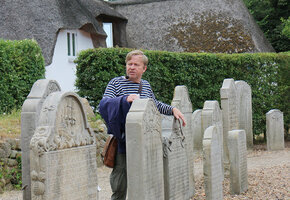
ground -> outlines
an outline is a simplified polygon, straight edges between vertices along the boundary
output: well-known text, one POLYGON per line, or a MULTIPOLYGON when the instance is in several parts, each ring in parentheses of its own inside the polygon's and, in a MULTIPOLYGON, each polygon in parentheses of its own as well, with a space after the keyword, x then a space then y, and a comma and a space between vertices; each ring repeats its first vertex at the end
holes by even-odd
MULTIPOLYGON (((241 195, 229 195, 229 180, 225 177, 224 186, 224 200, 248 199, 263 200, 267 199, 272 200, 290 200, 290 141, 285 143, 285 150, 275 151, 266 151, 266 145, 255 145, 253 151, 249 151, 247 157, 249 189, 241 195)), ((106 167, 100 167, 98 170, 98 181, 101 189, 99 193, 99 200, 109 200, 111 193, 109 182, 110 169, 106 167)), ((202 171, 202 160, 201 156, 196 156, 195 163, 195 188, 196 192, 193 199, 205 199, 202 171)), ((0 195, 0 200, 22 200, 22 191, 10 191, 0 195)))

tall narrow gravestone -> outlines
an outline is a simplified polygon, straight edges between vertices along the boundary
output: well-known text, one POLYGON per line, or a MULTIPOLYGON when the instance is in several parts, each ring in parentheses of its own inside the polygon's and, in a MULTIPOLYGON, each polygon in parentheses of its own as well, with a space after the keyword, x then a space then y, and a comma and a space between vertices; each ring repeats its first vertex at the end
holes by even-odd
POLYGON ((161 116, 152 99, 140 99, 133 102, 126 119, 126 143, 128 188, 128 199, 157 200, 164 200, 164 184, 163 161, 162 141, 161 134, 161 116))
POLYGON ((188 164, 188 160, 185 145, 185 137, 183 133, 180 121, 176 120, 173 116, 167 116, 163 115, 162 124, 163 149, 163 156, 164 174, 165 196, 165 200, 183 200, 190 199, 189 194, 189 181, 188 177, 189 173, 188 164))
POLYGON ((218 101, 214 100, 211 101, 207 100, 209 101, 205 101, 202 111, 201 115, 202 121, 202 132, 205 132, 206 129, 211 126, 215 126, 216 127, 217 137, 219 144, 221 156, 221 162, 220 162, 222 166, 221 165, 222 171, 222 181, 224 177, 223 175, 224 171, 223 164, 223 129, 222 112, 219 105, 218 101))
POLYGON ((191 126, 193 136, 194 148, 195 151, 201 151, 202 149, 202 142, 203 138, 202 125, 201 114, 202 110, 200 109, 196 110, 195 110, 192 115, 191 122, 192 123, 191 126))
POLYGON ((21 146, 22 154, 21 158, 22 166, 22 176, 23 196, 23 200, 31 200, 31 190, 30 169, 30 153, 29 149, 30 141, 38 124, 38 121, 42 105, 44 101, 49 94, 53 92, 60 91, 60 86, 56 81, 44 79, 42 79, 35 82, 29 94, 22 107, 21 118, 21 146))
POLYGON ((266 128, 267 146, 267 150, 283 150, 284 148, 284 125, 283 114, 280 110, 276 109, 271 109, 266 115, 266 128))
POLYGON ((247 163, 247 154, 246 139, 246 135, 244 130, 231 130, 233 131, 229 131, 228 140, 229 153, 230 163, 230 188, 231 194, 239 194, 245 192, 248 188, 248 184, 247 163))
POLYGON ((237 93, 237 103, 239 127, 239 129, 245 130, 246 134, 247 142, 247 148, 252 150, 253 146, 253 137, 252 118, 252 96, 251 87, 244 81, 235 81, 235 85, 237 93))
POLYGON ((221 102, 222 113, 223 119, 223 140, 224 160, 224 164, 225 174, 228 175, 229 173, 229 153, 227 141, 228 137, 228 131, 238 129, 239 126, 238 121, 238 114, 236 89, 234 81, 234 79, 224 79, 222 86, 220 90, 221 102))
POLYGON ((190 197, 194 196, 194 163, 193 138, 193 134, 191 128, 192 107, 192 105, 189 97, 188 90, 186 86, 176 86, 174 92, 174 96, 171 105, 177 107, 184 115, 187 125, 184 127, 182 127, 184 133, 187 153, 189 169, 189 191, 190 197))
POLYGON ((32 138, 30 144, 30 160, 31 182, 31 192, 32 200, 71 199, 69 200, 89 199, 93 200, 98 199, 97 182, 96 148, 94 136, 88 125, 85 112, 81 100, 75 93, 67 92, 54 92, 47 97, 43 104, 40 112, 38 125, 32 138))
POLYGON ((220 150, 220 146, 217 128, 214 126, 209 126, 205 131, 203 141, 203 167, 204 179, 205 189, 206 199, 209 200, 221 200, 223 199, 222 172, 221 154, 220 150))

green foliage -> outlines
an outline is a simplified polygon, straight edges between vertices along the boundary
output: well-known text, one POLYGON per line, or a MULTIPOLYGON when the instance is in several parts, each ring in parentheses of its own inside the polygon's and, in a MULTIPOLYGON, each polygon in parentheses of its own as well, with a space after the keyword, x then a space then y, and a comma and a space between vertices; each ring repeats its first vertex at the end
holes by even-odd
POLYGON ((44 77, 45 70, 44 65, 44 59, 42 55, 41 50, 36 41, 32 40, 11 41, 7 40, 0 40, 0 102, 0 113, 6 112, 10 112, 12 109, 21 107, 33 84, 37 80, 44 77))
MULTIPOLYGON (((174 53, 158 51, 144 51, 149 59, 148 68, 143 78, 149 81, 155 94, 156 98, 166 103, 170 103, 173 97, 173 92, 176 85, 186 85, 188 89, 192 104, 194 109, 202 108, 205 100, 216 100, 220 101, 220 89, 225 78, 233 78, 236 80, 244 80, 252 87, 252 93, 254 131, 256 135, 265 132, 265 126, 266 122, 265 115, 270 109, 276 108, 284 112, 284 119, 287 126, 290 124, 289 108, 289 97, 290 93, 289 88, 289 69, 290 53, 282 53, 230 54, 189 53, 174 53)), ((105 49, 100 48, 83 51, 76 61, 77 65, 77 80, 76 85, 79 90, 79 95, 88 99, 91 105, 96 108, 109 81, 116 76, 121 76, 125 74, 125 56, 131 50, 119 48, 105 49)))
POLYGON ((251 13, 264 33, 266 37, 270 42, 276 51, 279 52, 290 51, 290 37, 284 34, 283 33, 285 27, 286 29, 284 22, 280 19, 288 19, 290 10, 289 8, 290 2, 286 0, 244 0, 244 2, 251 13))
POLYGON ((20 190, 22 186, 21 161, 21 156, 18 156, 16 159, 16 160, 18 163, 18 165, 14 167, 8 167, 4 162, 0 160, 0 179, 4 178, 5 179, 10 180, 10 181, 14 188, 20 190))
POLYGON ((290 38, 290 17, 289 15, 288 19, 281 18, 282 24, 283 24, 282 35, 286 36, 286 37, 290 38))

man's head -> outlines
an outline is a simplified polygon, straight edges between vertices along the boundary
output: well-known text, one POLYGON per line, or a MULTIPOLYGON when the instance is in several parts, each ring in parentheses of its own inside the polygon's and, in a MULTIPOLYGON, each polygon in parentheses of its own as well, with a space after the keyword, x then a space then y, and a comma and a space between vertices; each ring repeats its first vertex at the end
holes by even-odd
POLYGON ((135 82, 139 83, 141 79, 143 74, 146 70, 147 69, 148 59, 141 50, 135 50, 130 52, 129 52, 126 57, 126 72, 129 77, 128 79, 134 82, 135 82))

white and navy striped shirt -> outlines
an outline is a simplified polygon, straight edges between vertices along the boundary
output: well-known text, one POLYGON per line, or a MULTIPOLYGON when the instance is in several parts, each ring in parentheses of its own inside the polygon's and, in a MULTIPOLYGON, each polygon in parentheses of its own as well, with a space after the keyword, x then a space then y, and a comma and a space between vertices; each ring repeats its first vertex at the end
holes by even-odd
MULTIPOLYGON (((139 83, 135 83, 127 79, 123 76, 119 77, 117 77, 112 79, 108 84, 104 93, 103 97, 107 97, 111 98, 118 97, 124 95, 137 94, 139 89, 139 83)), ((142 92, 141 90, 140 98, 152 98, 154 101, 158 109, 161 114, 170 115, 172 115, 172 111, 173 107, 171 106, 156 100, 156 99, 150 85, 148 81, 141 79, 142 85, 142 92)))

